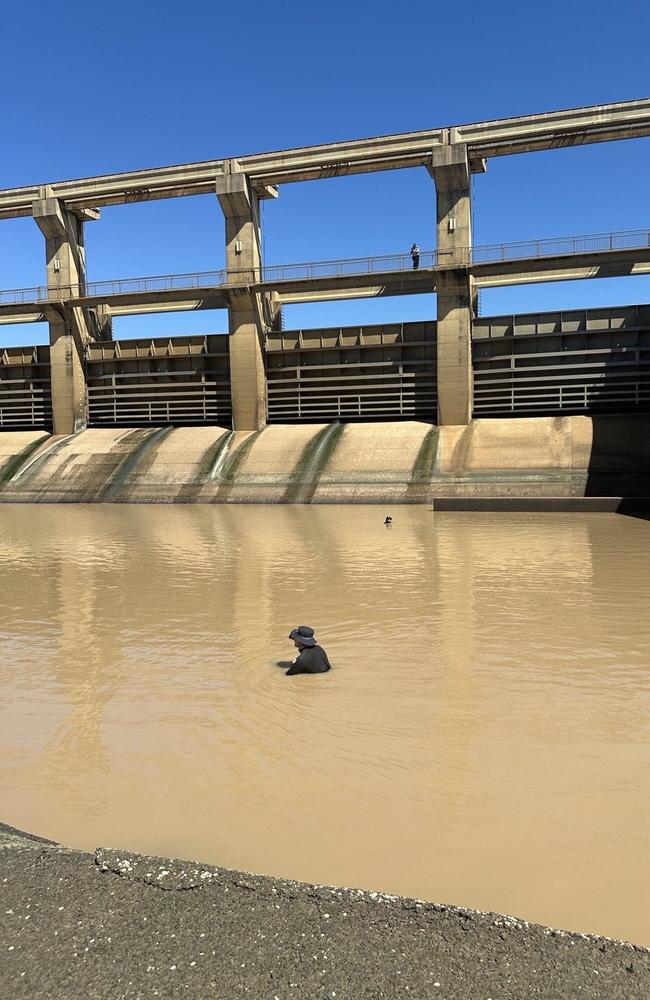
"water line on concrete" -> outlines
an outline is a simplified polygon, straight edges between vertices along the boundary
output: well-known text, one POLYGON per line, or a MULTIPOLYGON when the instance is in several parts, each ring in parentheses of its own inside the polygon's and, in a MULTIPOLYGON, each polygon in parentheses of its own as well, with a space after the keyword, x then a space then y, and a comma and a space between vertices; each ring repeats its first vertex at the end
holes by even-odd
MULTIPOLYGON (((270 428, 262 432, 242 431, 232 435, 227 427, 176 427, 171 441, 148 455, 130 479, 122 499, 150 502, 250 503, 315 502, 367 502, 426 503, 448 497, 514 500, 548 499, 554 509, 561 498, 604 502, 614 510, 621 497, 647 510, 650 496, 650 413, 625 416, 495 419, 475 420, 471 427, 437 427, 438 441, 434 448, 435 425, 424 421, 343 423, 340 438, 324 423, 270 428), (326 457, 336 444, 334 456, 326 457)), ((26 441, 33 442, 40 432, 18 441, 14 432, 0 432, 0 500, 4 503, 101 502, 101 487, 155 427, 123 429, 90 428, 77 435, 47 437, 32 454, 18 456, 26 441)))

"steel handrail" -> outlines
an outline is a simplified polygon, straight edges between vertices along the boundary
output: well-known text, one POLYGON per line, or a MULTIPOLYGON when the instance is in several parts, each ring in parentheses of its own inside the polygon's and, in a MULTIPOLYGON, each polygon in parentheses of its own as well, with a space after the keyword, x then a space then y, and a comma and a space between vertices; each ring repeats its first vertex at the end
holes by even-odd
MULTIPOLYGON (((275 265, 228 270, 224 269, 187 273, 154 275, 93 281, 54 288, 45 286, 0 290, 0 305, 37 305, 48 302, 62 302, 134 294, 197 291, 244 285, 272 285, 295 281, 387 274, 398 272, 413 272, 414 264, 410 253, 394 254, 275 265)), ((447 251, 432 249, 419 252, 419 269, 428 270, 437 267, 491 263, 580 254, 650 248, 650 229, 491 244, 447 251)))

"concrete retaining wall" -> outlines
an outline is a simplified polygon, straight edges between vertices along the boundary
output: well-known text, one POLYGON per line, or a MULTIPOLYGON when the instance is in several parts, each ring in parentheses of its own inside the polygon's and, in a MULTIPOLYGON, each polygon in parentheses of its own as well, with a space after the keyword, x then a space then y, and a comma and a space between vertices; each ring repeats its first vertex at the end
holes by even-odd
POLYGON ((438 500, 555 498, 612 497, 650 497, 650 415, 631 416, 567 417, 474 420, 469 426, 438 427, 422 422, 269 426, 260 432, 233 432, 221 427, 89 429, 65 438, 50 437, 40 432, 0 432, 0 502, 206 502, 427 503, 438 500))

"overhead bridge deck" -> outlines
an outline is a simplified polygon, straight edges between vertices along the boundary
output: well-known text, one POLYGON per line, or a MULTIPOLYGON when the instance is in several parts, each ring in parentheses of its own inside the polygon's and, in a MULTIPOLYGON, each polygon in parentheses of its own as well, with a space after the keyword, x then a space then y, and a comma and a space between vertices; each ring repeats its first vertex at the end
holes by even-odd
POLYGON ((275 292, 281 304, 344 298, 401 295, 434 292, 440 272, 461 268, 470 272, 476 288, 550 281, 650 273, 650 229, 480 246, 451 254, 437 250, 421 252, 417 270, 409 254, 403 254, 278 265, 238 271, 226 270, 113 279, 53 289, 44 286, 0 291, 0 323, 39 321, 48 319, 48 311, 60 304, 71 306, 108 306, 113 316, 149 312, 227 308, 230 294, 244 288, 262 293, 275 292))
MULTIPOLYGON (((459 144, 467 148, 469 166, 473 172, 482 171, 485 158, 640 137, 650 135, 650 98, 570 109, 405 133, 239 156, 235 160, 260 196, 272 196, 271 186, 346 175, 430 165, 433 148, 459 144)), ((225 173, 228 160, 218 159, 51 183, 52 197, 61 200, 69 210, 82 212, 106 206, 177 197, 215 193, 215 178, 225 173)), ((0 219, 33 215, 33 202, 41 196, 41 185, 34 184, 0 191, 0 219)))

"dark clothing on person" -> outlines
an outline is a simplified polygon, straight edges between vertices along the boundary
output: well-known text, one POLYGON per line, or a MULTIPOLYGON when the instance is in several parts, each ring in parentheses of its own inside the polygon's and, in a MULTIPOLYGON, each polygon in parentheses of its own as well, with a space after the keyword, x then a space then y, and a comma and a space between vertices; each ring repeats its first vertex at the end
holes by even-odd
POLYGON ((415 243, 411 248, 410 253, 412 258, 413 268, 417 269, 419 268, 420 252, 419 246, 415 243))
POLYGON ((311 647, 306 647, 301 649, 299 654, 288 670, 285 676, 289 676, 301 673, 321 673, 329 671, 331 668, 326 652, 318 645, 311 647))

